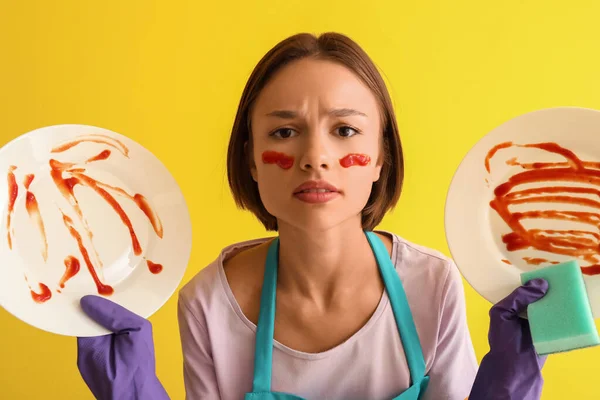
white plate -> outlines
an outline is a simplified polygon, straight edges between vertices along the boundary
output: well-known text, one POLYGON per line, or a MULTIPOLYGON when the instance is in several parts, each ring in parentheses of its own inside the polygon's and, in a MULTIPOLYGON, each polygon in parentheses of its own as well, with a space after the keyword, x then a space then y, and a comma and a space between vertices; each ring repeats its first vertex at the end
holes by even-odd
POLYGON ((461 163, 452 180, 446 201, 445 216, 446 235, 451 254, 464 277, 477 292, 492 303, 496 303, 520 285, 520 273, 559 262, 576 259, 580 262, 594 317, 600 317, 600 275, 589 275, 587 267, 600 263, 600 112, 588 109, 566 107, 541 110, 523 115, 506 122, 489 133, 470 150, 461 163), (498 204, 506 206, 513 218, 518 219, 521 212, 520 226, 512 225, 518 233, 506 237, 508 242, 517 245, 518 249, 508 249, 502 237, 514 231, 491 205, 496 187, 506 182, 513 176, 540 178, 545 174, 558 174, 558 180, 522 183, 511 188, 507 197, 498 197, 498 204), (591 163, 578 167, 565 165, 567 157, 538 148, 516 146, 498 150, 489 162, 490 172, 486 170, 485 161, 489 151, 495 146, 510 141, 517 145, 555 143, 571 151, 580 159, 591 163), (520 194, 509 194, 525 190, 554 187, 558 186, 570 188, 550 193, 525 192, 520 194), (591 182, 573 182, 565 176, 591 177, 591 182), (575 253, 575 244, 581 245, 588 253, 588 258, 575 253), (525 166, 515 165, 515 161, 519 163, 564 163, 560 165, 541 165, 525 166), (537 211, 544 212, 544 218, 527 218, 537 211), (565 197, 575 198, 577 203, 565 202, 565 197), (584 215, 590 218, 588 223, 581 222, 584 215), (530 202, 514 203, 525 199, 530 202))
POLYGON ((90 264, 102 285, 109 285, 114 290, 107 298, 144 317, 149 317, 163 305, 176 289, 184 274, 191 251, 191 224, 185 200, 176 182, 162 163, 145 148, 125 136, 97 127, 81 125, 59 125, 38 129, 18 137, 0 149, 0 172, 4 188, 0 192, 0 206, 2 210, 0 229, 0 304, 9 312, 25 322, 40 329, 59 334, 79 337, 106 334, 106 330, 91 320, 80 310, 79 299, 86 294, 100 294, 83 254, 88 253, 90 264), (60 282, 67 269, 66 264, 75 265, 78 260, 80 269, 61 289, 60 282), (11 169, 18 190, 9 224, 11 169), (77 203, 59 190, 61 177, 66 184, 79 181, 72 189, 77 203), (41 284, 45 284, 52 296, 43 301, 35 301, 32 292, 43 293, 41 284), (51 159, 75 165, 51 168, 51 159), (163 266, 159 273, 152 273, 149 262, 163 266), (25 181, 29 174, 35 175, 27 191, 25 181), (139 246, 135 244, 128 225, 132 227, 139 246), (41 224, 47 241, 47 248, 44 244, 41 224), (81 237, 82 251, 76 235, 81 237), (35 201, 38 205, 39 215, 35 210, 35 201))

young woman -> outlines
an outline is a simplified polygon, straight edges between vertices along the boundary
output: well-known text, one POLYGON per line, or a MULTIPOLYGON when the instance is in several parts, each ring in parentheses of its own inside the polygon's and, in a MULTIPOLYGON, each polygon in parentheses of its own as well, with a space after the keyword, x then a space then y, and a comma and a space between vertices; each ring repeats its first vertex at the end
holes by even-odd
MULTIPOLYGON (((298 34, 280 42, 261 59, 245 86, 232 131, 228 155, 228 177, 237 205, 254 213, 266 229, 278 235, 230 245, 179 292, 179 315, 187 399, 465 399, 471 393, 478 369, 466 321, 462 279, 451 260, 436 251, 412 243, 392 233, 373 230, 399 199, 404 175, 403 155, 397 124, 388 91, 376 67, 362 49, 347 36, 331 33, 318 36, 298 34)), ((166 394, 154 374, 153 344, 148 322, 97 296, 82 299, 84 311, 116 333, 112 338, 79 339, 79 367, 86 382, 99 399, 130 393, 133 398, 166 398, 166 394), (103 356, 117 353, 123 364, 117 372, 103 356)), ((515 376, 528 380, 525 386, 539 395, 541 361, 534 353, 526 323, 517 318, 518 311, 544 294, 546 287, 542 281, 520 288, 495 309, 496 323, 504 319, 504 337, 494 338, 490 331, 490 345, 503 348, 501 358, 490 352, 479 392, 494 389, 491 372, 502 381, 498 387, 516 386, 515 376), (507 350, 514 342, 516 336, 521 347, 507 350)))

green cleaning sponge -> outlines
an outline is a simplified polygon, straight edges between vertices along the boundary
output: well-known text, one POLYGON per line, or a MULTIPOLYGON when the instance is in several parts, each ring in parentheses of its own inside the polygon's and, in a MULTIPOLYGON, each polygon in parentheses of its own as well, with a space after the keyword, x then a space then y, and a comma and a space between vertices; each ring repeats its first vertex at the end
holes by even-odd
POLYGON ((548 291, 543 298, 529 305, 527 312, 534 346, 537 353, 541 355, 567 351, 600 344, 600 338, 596 329, 581 270, 577 260, 563 263, 520 274, 522 284, 535 278, 544 278, 548 283, 548 291))

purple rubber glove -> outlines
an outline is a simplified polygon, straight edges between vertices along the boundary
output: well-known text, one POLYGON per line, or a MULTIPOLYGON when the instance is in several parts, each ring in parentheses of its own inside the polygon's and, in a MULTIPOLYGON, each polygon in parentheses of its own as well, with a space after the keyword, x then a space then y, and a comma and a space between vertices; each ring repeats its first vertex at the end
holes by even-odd
POLYGON ((105 298, 98 296, 89 295, 82 298, 80 302, 83 311, 92 319, 113 333, 108 335, 93 337, 77 338, 78 351, 77 366, 84 380, 96 398, 100 400, 135 400, 139 399, 158 400, 170 399, 156 375, 155 370, 155 358, 151 322, 131 312, 119 305, 105 298))
POLYGON ((543 384, 541 370, 546 359, 537 355, 534 348, 529 327, 529 322, 518 315, 526 310, 528 305, 540 299, 546 294, 548 287, 547 281, 540 279, 533 279, 515 290, 509 295, 492 307, 490 311, 490 327, 488 335, 490 350, 483 358, 468 400, 536 400, 540 398, 543 384))

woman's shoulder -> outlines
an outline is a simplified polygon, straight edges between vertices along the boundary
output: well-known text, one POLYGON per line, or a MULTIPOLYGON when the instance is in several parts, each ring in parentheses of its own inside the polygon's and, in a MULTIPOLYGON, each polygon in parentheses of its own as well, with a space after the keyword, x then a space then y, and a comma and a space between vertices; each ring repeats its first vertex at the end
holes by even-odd
POLYGON ((455 266, 453 260, 438 250, 410 241, 395 233, 391 232, 386 232, 392 237, 393 245, 392 261, 395 263, 397 268, 401 266, 404 268, 425 268, 446 270, 455 266))
POLYGON ((395 233, 387 232, 392 238, 393 242, 392 257, 392 261, 401 278, 415 282, 421 282, 432 288, 439 289, 442 287, 455 284, 461 285, 461 276, 453 260, 440 251, 408 240, 395 233))
POLYGON ((251 264, 251 256, 271 238, 258 238, 234 243, 222 248, 217 257, 204 267, 199 270, 188 282, 183 285, 179 292, 179 298, 193 308, 199 307, 204 308, 214 303, 218 304, 234 298, 232 290, 239 286, 236 282, 242 282, 251 276, 247 273, 253 269, 247 267, 251 264))

